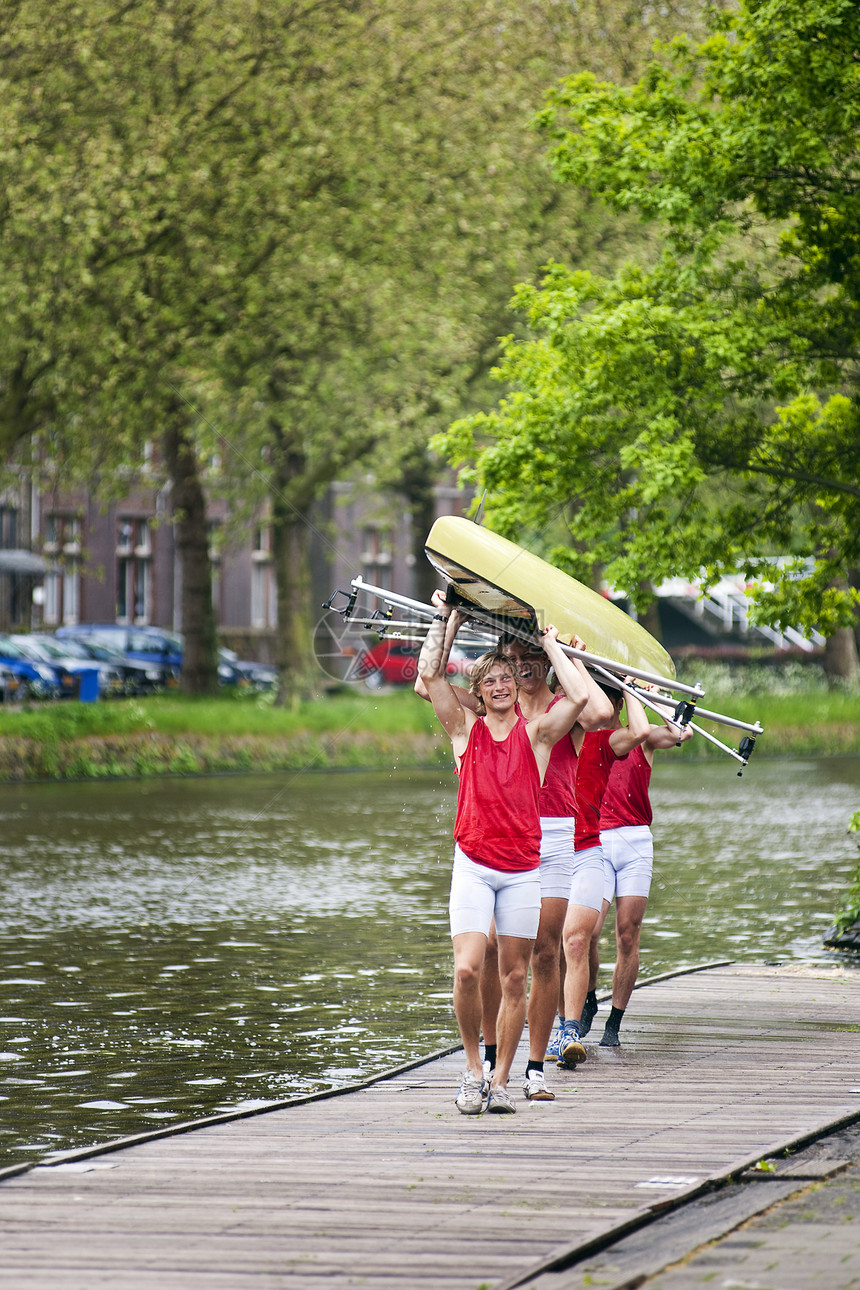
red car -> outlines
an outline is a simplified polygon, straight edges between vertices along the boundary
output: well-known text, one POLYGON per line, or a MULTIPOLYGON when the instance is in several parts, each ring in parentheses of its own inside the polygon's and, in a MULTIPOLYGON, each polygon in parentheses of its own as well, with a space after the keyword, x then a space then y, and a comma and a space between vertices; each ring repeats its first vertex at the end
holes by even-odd
MULTIPOLYGON (((392 639, 385 639, 364 652, 351 672, 351 679, 363 680, 370 689, 377 689, 384 685, 413 685, 418 675, 417 664, 422 642, 392 639)), ((446 673, 451 677, 467 676, 475 658, 485 651, 481 648, 468 647, 463 649, 455 645, 452 649, 446 673)))

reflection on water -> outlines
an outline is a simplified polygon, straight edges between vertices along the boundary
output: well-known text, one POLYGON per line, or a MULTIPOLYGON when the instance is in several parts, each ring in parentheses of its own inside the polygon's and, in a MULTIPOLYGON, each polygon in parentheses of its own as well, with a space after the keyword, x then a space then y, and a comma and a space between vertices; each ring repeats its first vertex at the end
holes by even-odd
MULTIPOLYGON (((454 800, 453 778, 442 771, 0 788, 0 1165, 169 1123, 348 1083, 457 1042, 450 1000, 450 951, 446 910, 454 800)), ((857 860, 846 825, 860 798, 860 760, 759 761, 739 780, 730 763, 676 763, 666 754, 654 772, 655 876, 642 942, 642 977, 712 959, 830 958, 820 944, 857 860)), ((613 959, 611 914, 604 943, 602 989, 608 984, 613 959)))

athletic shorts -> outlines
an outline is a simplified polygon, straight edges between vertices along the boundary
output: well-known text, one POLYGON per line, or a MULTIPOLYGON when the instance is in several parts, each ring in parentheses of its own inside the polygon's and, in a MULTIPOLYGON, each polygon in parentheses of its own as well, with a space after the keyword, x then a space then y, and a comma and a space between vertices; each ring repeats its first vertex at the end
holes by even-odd
POLYGON ((603 851, 601 845, 574 852, 574 869, 569 894, 569 903, 583 906, 600 911, 602 907, 605 880, 603 851))
POLYGON ((650 828, 646 825, 625 826, 601 831, 601 841, 604 853, 605 884, 603 897, 610 902, 614 896, 649 897, 653 867, 653 838, 650 828))
POLYGON ((571 885, 574 865, 574 819, 567 817, 541 817, 540 880, 542 898, 555 897, 568 899, 571 885))
POLYGON ((499 871, 472 860, 456 845, 454 856, 449 904, 451 936, 467 932, 480 932, 488 936, 493 917, 498 935, 533 939, 537 936, 541 907, 541 893, 539 869, 514 872, 499 871))

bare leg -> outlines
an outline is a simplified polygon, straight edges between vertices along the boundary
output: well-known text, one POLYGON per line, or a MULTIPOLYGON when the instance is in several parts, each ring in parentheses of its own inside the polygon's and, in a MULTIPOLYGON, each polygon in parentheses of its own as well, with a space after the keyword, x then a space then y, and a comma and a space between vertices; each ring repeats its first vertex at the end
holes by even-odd
POLYGON ((582 1011, 580 1015, 580 1039, 584 1038, 590 1032, 593 1021, 598 1009, 598 1004, 596 998, 596 986, 599 973, 600 962, 599 957, 599 939, 609 907, 610 902, 604 899, 598 918, 591 936, 588 951, 588 986, 582 1011))
POLYGON ((589 948, 594 927, 599 917, 599 911, 590 907, 571 903, 564 923, 563 940, 566 962, 566 972, 564 992, 564 1018, 577 1021, 581 1015, 589 983, 589 948))
POLYGON ((480 988, 482 1004, 482 1032, 485 1045, 495 1045, 497 1041, 497 1020, 502 1000, 502 991, 499 973, 499 959, 497 937, 494 919, 491 924, 481 976, 480 988))
POLYGON ((647 897, 633 896, 616 897, 616 933, 617 955, 612 988, 612 1006, 622 1010, 626 1009, 638 975, 639 965, 639 953, 642 923, 647 903, 647 897))
POLYGON ((559 991, 559 959, 562 931, 568 904, 567 899, 562 897, 544 897, 542 901, 539 927, 531 959, 532 979, 528 1002, 529 1059, 543 1063, 554 1021, 559 991))
POLYGON ((599 940, 610 905, 610 901, 604 900, 601 911, 591 937, 589 949, 589 968, 588 991, 595 991, 600 967, 599 950, 599 940))
POLYGON ((488 938, 481 932, 465 932, 453 936, 454 967, 453 1005, 465 1054, 466 1066, 477 1078, 481 1079, 482 1065, 479 1047, 482 1013, 480 987, 481 972, 488 938))
POLYGON ((498 940, 499 950, 499 971, 502 993, 502 1001, 497 1020, 497 1055, 494 1084, 506 1087, 510 1072, 523 1031, 526 1015, 526 981, 534 940, 507 936, 500 936, 498 940))

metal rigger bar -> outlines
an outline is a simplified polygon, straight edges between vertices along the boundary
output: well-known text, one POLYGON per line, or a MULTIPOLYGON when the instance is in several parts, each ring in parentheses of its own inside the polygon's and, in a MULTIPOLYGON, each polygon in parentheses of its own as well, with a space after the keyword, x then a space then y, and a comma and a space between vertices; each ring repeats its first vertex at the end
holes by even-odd
POLYGON ((661 706, 660 696, 653 695, 625 681, 597 666, 594 670, 603 674, 604 678, 610 681, 625 693, 633 695, 645 706, 651 709, 666 723, 681 729, 687 726, 739 762, 745 768, 752 753, 755 737, 748 737, 741 741, 740 749, 736 751, 691 720, 691 710, 678 716, 678 709, 667 708, 665 700, 661 706))
MULTIPOLYGON (((749 750, 750 754, 756 737, 763 729, 759 723, 748 723, 698 706, 697 701, 705 693, 700 685, 690 686, 675 680, 628 666, 562 643, 565 653, 594 669, 603 669, 613 682, 626 675, 692 697, 696 715, 730 727, 746 731, 751 735, 749 750)), ((346 619, 362 616, 354 612, 357 596, 363 591, 382 600, 386 603, 411 612, 426 619, 432 619, 436 611, 434 607, 380 587, 367 583, 359 576, 351 581, 352 593, 335 592, 325 607, 333 608, 332 602, 337 594, 347 596, 347 605, 337 611, 346 619)), ((495 634, 511 635, 527 643, 533 643, 534 633, 526 628, 519 629, 510 619, 497 617, 465 601, 457 602, 457 608, 475 623, 488 627, 495 634)), ((695 730, 745 764, 748 760, 696 725, 695 730)))
MULTIPOLYGON (((622 674, 635 676, 639 679, 698 697, 705 693, 700 686, 688 686, 673 679, 630 667, 621 663, 563 645, 566 652, 586 663, 597 665, 622 674)), ((473 621, 490 627, 494 633, 515 636, 527 643, 533 643, 534 633, 526 628, 520 629, 509 619, 497 617, 465 601, 457 603, 457 608, 473 621)), ((436 611, 433 607, 367 583, 359 577, 352 580, 351 585, 358 592, 362 590, 391 604, 414 611, 432 619, 436 611)))

